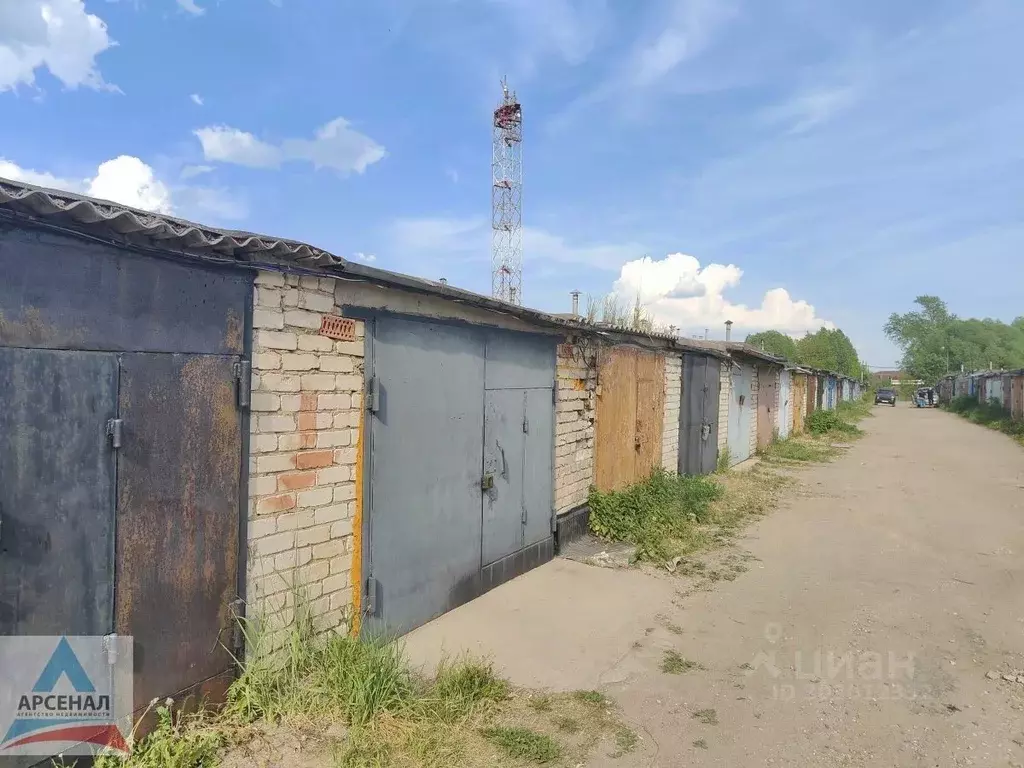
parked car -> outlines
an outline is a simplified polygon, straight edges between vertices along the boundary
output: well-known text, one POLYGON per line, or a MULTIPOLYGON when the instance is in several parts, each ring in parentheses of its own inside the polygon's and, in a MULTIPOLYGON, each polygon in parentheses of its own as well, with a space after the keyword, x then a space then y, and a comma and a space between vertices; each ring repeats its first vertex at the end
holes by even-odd
POLYGON ((896 405, 897 396, 895 390, 886 388, 884 389, 877 389, 875 397, 875 404, 888 404, 894 406, 896 405))

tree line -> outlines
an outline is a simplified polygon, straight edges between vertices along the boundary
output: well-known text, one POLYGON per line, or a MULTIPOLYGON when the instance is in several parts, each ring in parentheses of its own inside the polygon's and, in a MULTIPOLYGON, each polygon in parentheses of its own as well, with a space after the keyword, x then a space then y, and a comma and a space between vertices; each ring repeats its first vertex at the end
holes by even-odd
POLYGON ((945 302, 938 297, 925 295, 915 298, 917 309, 903 314, 893 313, 884 327, 885 334, 902 352, 900 367, 914 378, 934 382, 947 373, 989 369, 1013 369, 1024 368, 1024 317, 1018 317, 1010 324, 994 319, 961 318, 950 312, 945 302))
POLYGON ((775 330, 770 330, 748 335, 745 342, 775 355, 780 356, 795 364, 837 372, 855 378, 867 378, 871 375, 867 368, 861 361, 853 344, 842 330, 821 328, 815 333, 807 333, 804 337, 797 339, 775 330))

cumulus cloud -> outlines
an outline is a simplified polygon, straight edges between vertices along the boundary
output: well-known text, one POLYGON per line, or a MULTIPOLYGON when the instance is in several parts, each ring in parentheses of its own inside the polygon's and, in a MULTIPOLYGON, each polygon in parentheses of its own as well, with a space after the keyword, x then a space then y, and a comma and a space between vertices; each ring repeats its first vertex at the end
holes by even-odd
POLYGON ((86 12, 83 0, 4 0, 0 5, 0 92, 13 89, 20 84, 34 86, 37 69, 45 68, 68 88, 83 86, 98 89, 111 87, 105 83, 96 65, 96 56, 114 45, 107 32, 106 24, 97 16, 86 12))
POLYGON ((627 302, 633 302, 638 297, 659 322, 686 330, 696 330, 708 327, 717 327, 732 319, 737 329, 757 330, 772 329, 792 334, 814 331, 822 327, 835 328, 833 323, 818 316, 815 308, 806 301, 793 299, 785 288, 774 288, 764 294, 760 306, 754 307, 732 302, 723 294, 738 285, 744 272, 736 265, 709 264, 703 267, 695 257, 675 252, 660 260, 645 257, 627 262, 622 267, 613 288, 614 292, 627 302))
MULTIPOLYGON (((248 214, 246 206, 226 189, 200 186, 172 185, 160 179, 150 166, 137 157, 122 155, 100 164, 93 175, 85 178, 73 178, 61 177, 48 172, 25 168, 0 157, 0 177, 35 185, 78 193, 136 208, 169 215, 179 214, 181 210, 226 220, 245 218, 248 214)), ((183 171, 182 178, 188 178, 183 171)))
POLYGON ((194 0, 177 0, 177 3, 182 10, 192 15, 199 16, 205 14, 206 10, 198 5, 194 0))
POLYGON ((123 155, 100 164, 94 177, 88 180, 86 191, 87 195, 158 213, 173 213, 170 191, 166 184, 156 178, 153 169, 137 157, 123 155))
POLYGON ((343 174, 354 172, 362 175, 369 166, 386 157, 386 150, 369 137, 353 129, 347 119, 339 117, 318 128, 312 139, 288 138, 278 145, 265 142, 248 132, 224 125, 203 127, 193 132, 201 143, 206 160, 260 168, 276 168, 286 161, 307 161, 317 168, 331 168, 343 174))
POLYGON ((223 125, 206 127, 193 131, 202 146, 205 159, 209 161, 224 162, 256 168, 273 168, 280 165, 282 154, 278 148, 260 140, 250 133, 223 125))
POLYGON ((203 106, 204 102, 203 98, 198 94, 194 93, 190 95, 191 102, 198 106, 203 106))

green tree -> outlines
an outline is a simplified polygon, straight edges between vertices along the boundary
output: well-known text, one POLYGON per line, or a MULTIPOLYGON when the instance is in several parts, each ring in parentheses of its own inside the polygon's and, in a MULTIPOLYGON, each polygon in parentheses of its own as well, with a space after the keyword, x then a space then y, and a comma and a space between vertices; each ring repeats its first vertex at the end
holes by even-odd
POLYGON ((746 339, 746 343, 763 350, 771 354, 783 357, 787 360, 797 362, 797 346, 792 337, 775 330, 768 330, 748 335, 746 339))
POLYGON ((962 319, 949 312, 945 303, 938 297, 925 295, 914 300, 918 308, 904 314, 893 313, 884 327, 885 333, 902 351, 901 368, 913 377, 929 381, 936 380, 947 372, 956 372, 963 368, 969 371, 989 368, 1024 368, 1024 318, 1018 317, 1010 325, 995 319, 962 319))
POLYGON ((808 333, 796 343, 796 362, 812 367, 835 371, 852 377, 861 378, 863 371, 863 367, 855 348, 850 340, 842 330, 821 328, 815 333, 808 333))

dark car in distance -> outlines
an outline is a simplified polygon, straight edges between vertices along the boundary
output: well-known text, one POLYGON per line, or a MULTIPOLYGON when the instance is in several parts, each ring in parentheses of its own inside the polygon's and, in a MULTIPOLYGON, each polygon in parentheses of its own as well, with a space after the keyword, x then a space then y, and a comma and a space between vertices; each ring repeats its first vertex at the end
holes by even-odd
POLYGON ((896 392, 892 389, 877 389, 875 397, 875 404, 888 404, 894 406, 896 405, 896 392))

